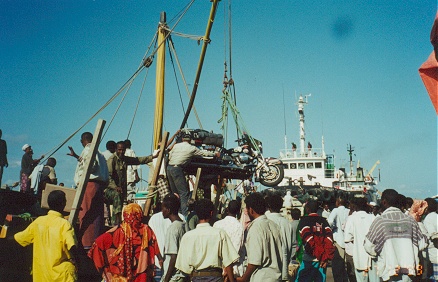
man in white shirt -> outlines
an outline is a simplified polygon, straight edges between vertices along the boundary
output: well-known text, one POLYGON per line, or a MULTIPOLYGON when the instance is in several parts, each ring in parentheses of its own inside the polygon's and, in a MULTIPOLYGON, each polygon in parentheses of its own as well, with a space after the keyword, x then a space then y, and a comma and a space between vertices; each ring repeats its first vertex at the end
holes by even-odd
MULTIPOLYGON (((92 248, 91 247, 97 237, 104 232, 104 200, 103 191, 109 180, 109 173, 105 158, 101 153, 97 152, 91 169, 88 183, 86 185, 84 196, 78 216, 79 222, 79 230, 77 234, 78 241, 82 242, 82 246, 86 249, 92 248)), ((69 155, 77 159, 78 161, 74 177, 74 182, 77 187, 84 172, 85 174, 85 164, 87 159, 91 157, 91 143, 93 139, 93 135, 89 132, 86 132, 81 135, 81 143, 84 148, 79 157, 69 145, 70 152, 69 155)))
MULTIPOLYGON (((241 249, 243 242, 244 230, 242 224, 238 221, 236 217, 240 211, 241 206, 239 202, 235 200, 231 200, 226 208, 227 214, 224 218, 215 222, 213 226, 214 228, 218 228, 224 230, 229 236, 233 245, 238 253, 241 254, 241 249)), ((239 264, 233 266, 233 271, 236 276, 240 276, 243 275, 241 264, 244 261, 239 261, 239 264)), ((239 257, 242 258, 242 256, 239 257)))
POLYGON ((345 199, 339 196, 336 201, 336 208, 333 209, 328 218, 328 222, 333 231, 333 240, 334 238, 336 248, 335 255, 332 261, 332 267, 333 273, 337 273, 334 276, 334 282, 348 282, 347 274, 345 267, 345 253, 344 230, 346 221, 349 214, 349 209, 345 207, 345 199))
POLYGON ((116 150, 116 142, 112 140, 108 140, 106 144, 106 150, 102 152, 102 154, 105 158, 107 160, 113 155, 116 150))
POLYGON ((436 246, 438 246, 437 242, 438 240, 438 225, 437 204, 436 200, 431 198, 426 198, 425 201, 429 204, 424 214, 426 216, 423 220, 423 224, 425 229, 425 233, 429 240, 429 244, 427 250, 423 251, 424 257, 428 258, 428 260, 432 265, 432 269, 428 271, 427 275, 436 281, 438 281, 438 250, 436 246))
POLYGON ((372 213, 367 213, 368 207, 366 198, 354 198, 354 204, 356 211, 348 217, 344 232, 344 239, 345 243, 353 243, 353 247, 352 254, 354 263, 356 280, 359 282, 378 282, 379 278, 377 274, 376 265, 376 260, 369 255, 365 250, 363 243, 371 225, 375 217, 372 213))
POLYGON ((329 208, 328 204, 325 203, 323 206, 322 216, 321 214, 321 216, 327 219, 329 218, 331 212, 329 208))
POLYGON ((292 200, 291 191, 287 191, 286 194, 283 199, 283 207, 287 209, 288 210, 290 210, 291 209, 293 205, 292 200))
POLYGON ((277 194, 269 195, 266 199, 270 213, 266 215, 268 219, 274 222, 279 226, 282 244, 282 280, 287 282, 288 278, 288 266, 291 259, 292 249, 292 234, 293 232, 291 222, 287 219, 280 213, 283 202, 283 200, 281 196, 277 194))

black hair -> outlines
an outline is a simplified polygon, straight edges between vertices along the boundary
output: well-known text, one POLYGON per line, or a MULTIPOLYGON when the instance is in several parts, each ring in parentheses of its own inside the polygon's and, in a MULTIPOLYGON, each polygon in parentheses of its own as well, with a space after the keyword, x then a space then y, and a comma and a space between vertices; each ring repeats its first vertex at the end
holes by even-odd
POLYGON ((116 142, 112 140, 109 140, 106 144, 106 149, 107 149, 111 151, 111 150, 115 150, 116 148, 116 142))
POLYGON ((310 200, 306 203, 305 208, 307 209, 308 213, 317 213, 319 206, 318 202, 315 200, 312 199, 310 200))
POLYGON ((248 209, 251 208, 259 215, 263 215, 266 211, 267 209, 267 205, 265 200, 261 194, 257 192, 256 192, 247 196, 245 199, 246 206, 248 209))
POLYGON ((384 190, 381 197, 381 201, 385 200, 388 204, 390 206, 394 207, 398 207, 398 203, 399 201, 398 196, 398 192, 393 189, 388 189, 384 190))
POLYGON ((301 211, 297 208, 293 208, 291 211, 291 215, 292 219, 297 220, 299 220, 301 216, 301 211))
POLYGON ((121 144, 123 144, 123 145, 126 149, 125 141, 118 141, 116 144, 117 146, 121 144))
POLYGON ((127 139, 124 141, 126 148, 131 148, 131 144, 132 145, 130 140, 128 139, 127 139))
POLYGON ((66 197, 64 192, 60 190, 53 190, 48 196, 48 197, 47 201, 50 209, 53 210, 60 212, 61 212, 64 210, 66 203, 66 197))
POLYGON ((239 202, 236 200, 231 200, 228 205, 228 211, 230 214, 237 215, 240 211, 241 206, 240 202, 239 202))
POLYGON ((89 142, 92 142, 93 136, 91 132, 85 132, 81 135, 81 139, 85 140, 89 142))
POLYGON ((437 212, 437 208, 438 204, 435 199, 430 198, 426 198, 425 201, 426 201, 428 205, 427 210, 428 208, 428 212, 437 212))
POLYGON ((280 212, 281 209, 283 205, 283 200, 281 196, 277 194, 272 194, 266 198, 266 201, 270 209, 274 212, 280 212))
POLYGON ((180 200, 178 197, 171 193, 170 193, 166 195, 163 200, 162 205, 169 209, 171 214, 177 215, 181 204, 180 205, 180 200))
POLYGON ((355 209, 358 211, 367 211, 368 213, 369 207, 367 201, 365 197, 355 197, 354 200, 355 209))
POLYGON ((406 208, 410 208, 413 204, 414 201, 413 200, 411 197, 406 197, 406 201, 405 204, 406 208))
POLYGON ((337 197, 337 201, 338 201, 340 205, 345 206, 347 201, 347 199, 343 196, 339 196, 337 197))
POLYGON ((51 157, 49 158, 48 158, 46 163, 49 167, 50 166, 54 168, 56 166, 56 162, 57 163, 55 158, 51 157))
POLYGON ((398 194, 397 199, 398 203, 397 207, 404 210, 406 206, 406 197, 404 195, 400 194, 398 194))
POLYGON ((201 199, 197 201, 196 200, 194 209, 197 215, 200 220, 210 220, 212 216, 212 212, 214 211, 214 205, 210 200, 206 199, 201 199))

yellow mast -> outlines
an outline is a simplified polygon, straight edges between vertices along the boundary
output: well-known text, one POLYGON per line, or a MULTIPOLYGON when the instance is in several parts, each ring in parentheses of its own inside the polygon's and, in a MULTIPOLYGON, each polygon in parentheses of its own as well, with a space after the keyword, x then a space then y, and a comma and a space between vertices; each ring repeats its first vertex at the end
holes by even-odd
POLYGON ((153 144, 153 148, 157 149, 161 138, 162 132, 163 119, 164 99, 164 92, 165 84, 164 86, 165 76, 165 56, 166 48, 167 32, 166 13, 162 12, 160 16, 160 22, 158 28, 158 45, 157 56, 156 79, 156 100, 155 105, 154 126, 153 137, 154 135, 153 144))

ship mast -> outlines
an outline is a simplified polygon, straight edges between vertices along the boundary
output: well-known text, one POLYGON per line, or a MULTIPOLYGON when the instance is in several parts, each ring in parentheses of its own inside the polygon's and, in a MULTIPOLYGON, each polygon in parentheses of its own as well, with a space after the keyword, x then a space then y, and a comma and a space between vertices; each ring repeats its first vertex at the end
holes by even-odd
POLYGON ((161 11, 160 18, 160 22, 158 28, 158 45, 157 55, 156 78, 156 89, 155 112, 154 119, 153 144, 153 148, 157 150, 162 134, 163 117, 164 103, 164 91, 165 83, 164 85, 165 69, 165 61, 166 43, 168 31, 166 20, 166 13, 161 11))
POLYGON ((354 150, 354 149, 351 145, 350 143, 348 148, 347 146, 347 150, 349 153, 349 157, 350 161, 349 159, 350 169, 350 176, 354 175, 353 174, 353 161, 352 157, 354 150))
POLYGON ((310 95, 305 95, 305 100, 302 95, 300 95, 298 103, 298 112, 300 116, 299 122, 300 126, 300 156, 304 156, 305 154, 305 124, 304 105, 307 104, 307 97, 311 95, 309 94, 310 95))

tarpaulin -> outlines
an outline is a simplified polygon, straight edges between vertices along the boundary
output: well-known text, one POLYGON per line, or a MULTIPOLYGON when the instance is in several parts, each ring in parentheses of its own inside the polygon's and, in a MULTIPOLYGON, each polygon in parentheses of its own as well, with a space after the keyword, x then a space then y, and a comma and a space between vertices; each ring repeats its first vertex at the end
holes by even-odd
POLYGON ((423 63, 419 69, 419 74, 422 79, 437 114, 438 116, 438 54, 438 11, 431 31, 431 42, 434 48, 428 59, 423 63))

